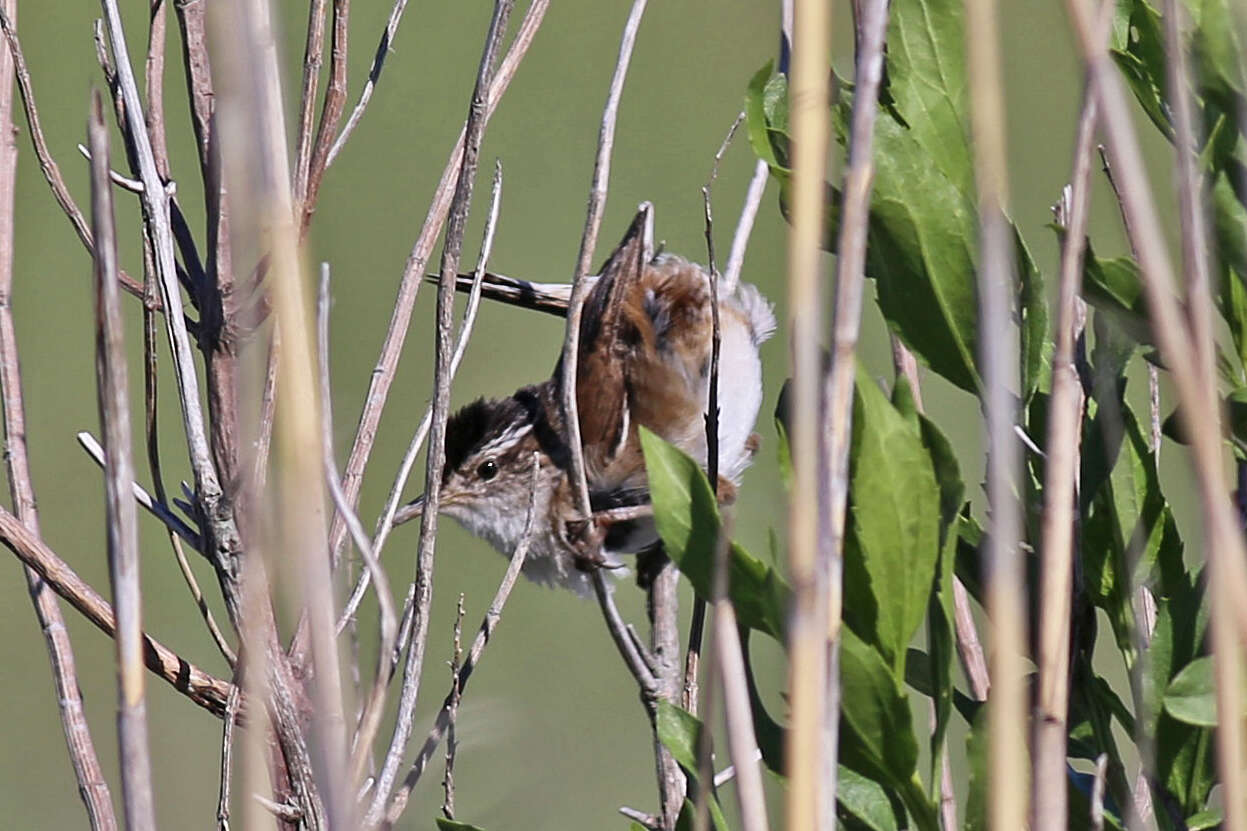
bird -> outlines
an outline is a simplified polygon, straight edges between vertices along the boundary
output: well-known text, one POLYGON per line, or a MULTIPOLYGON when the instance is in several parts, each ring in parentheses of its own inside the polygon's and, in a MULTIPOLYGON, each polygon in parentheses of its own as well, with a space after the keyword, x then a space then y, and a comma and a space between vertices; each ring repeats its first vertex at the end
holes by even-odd
MULTIPOLYGON (((602 567, 626 574, 621 555, 651 550, 660 542, 652 518, 638 427, 643 426, 707 466, 706 420, 711 365, 712 329, 711 282, 705 269, 685 258, 653 249, 653 206, 643 202, 623 238, 593 281, 583 305, 576 372, 576 397, 592 517, 581 517, 570 473, 571 455, 561 407, 563 376, 561 355, 550 378, 501 398, 481 398, 456 411, 447 422, 440 510, 509 558, 524 536, 530 500, 534 511, 533 531, 522 573, 535 583, 566 588, 584 597, 592 592, 591 568, 602 567), (533 474, 533 453, 540 462, 533 474)), ((718 461, 720 502, 731 502, 759 444, 754 427, 763 392, 759 347, 776 329, 773 308, 754 285, 741 283, 719 292, 720 331, 718 461)), ((530 283, 489 275, 484 294, 522 306, 566 314, 571 286, 530 283)), ((414 519, 424 505, 422 496, 401 508, 395 521, 414 519)))

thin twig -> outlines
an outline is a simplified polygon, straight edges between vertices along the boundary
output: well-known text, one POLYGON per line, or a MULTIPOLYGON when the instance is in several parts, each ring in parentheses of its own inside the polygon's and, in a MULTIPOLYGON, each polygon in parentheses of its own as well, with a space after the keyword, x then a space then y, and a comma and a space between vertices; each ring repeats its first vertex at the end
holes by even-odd
POLYGON ((128 829, 155 829, 154 803, 145 698, 145 677, 142 664, 142 632, 137 513, 129 493, 134 477, 130 441, 129 389, 124 354, 123 326, 117 286, 117 247, 108 159, 108 127, 105 121, 101 96, 96 91, 92 96, 87 128, 91 154, 92 231, 96 242, 95 259, 96 374, 100 421, 107 457, 105 477, 106 534, 113 600, 116 612, 117 716, 123 804, 128 829))
MULTIPOLYGON (((0 405, 3 409, 5 465, 13 509, 20 521, 37 537, 39 526, 34 487, 29 464, 20 362, 12 306, 14 247, 14 205, 17 165, 16 132, 12 124, 13 59, 8 49, 0 50, 0 405)), ((90 825, 96 831, 115 831, 117 823, 107 782, 104 777, 86 719, 74 654, 62 613, 53 592, 32 568, 22 567, 38 624, 43 633, 69 758, 90 825)), ((16 14, 16 0, 5 0, 0 7, 10 18, 16 14)))
POLYGON ((306 198, 313 145, 313 132, 317 92, 324 51, 325 13, 327 0, 312 0, 309 4, 308 19, 302 70, 302 83, 299 108, 299 116, 295 155, 293 194, 296 210, 302 213, 302 205, 306 198))
MULTIPOLYGON (((132 491, 136 502, 154 517, 165 525, 167 529, 189 544, 194 550, 199 551, 202 543, 198 534, 178 516, 171 511, 167 505, 152 495, 137 482, 132 482, 132 491)), ((91 433, 82 430, 76 437, 80 445, 92 460, 102 469, 106 467, 106 456, 103 448, 91 433)))
POLYGON ((582 449, 576 397, 578 349, 582 308, 589 287, 584 278, 588 274, 595 250, 607 194, 618 109, 640 22, 646 6, 646 0, 634 0, 624 29, 601 123, 585 225, 573 277, 564 344, 562 350, 563 373, 561 391, 561 408, 571 456, 569 473, 577 506, 581 515, 586 518, 592 515, 582 449))
POLYGON ((473 192, 479 153, 487 118, 489 92, 514 0, 496 0, 475 83, 466 123, 463 160, 449 213, 440 269, 442 278, 438 288, 437 317, 435 336, 434 408, 430 434, 425 483, 425 500, 417 558, 412 635, 400 694, 399 715, 365 818, 365 824, 370 827, 379 824, 393 788, 411 733, 427 638, 432 595, 433 560, 445 454, 445 431, 449 414, 455 279, 458 273, 462 244, 473 192))
MULTIPOLYGON (((413 310, 417 292, 429 257, 449 210, 454 186, 463 158, 466 127, 451 152, 417 240, 407 260, 391 318, 376 366, 370 377, 369 387, 350 453, 343 471, 343 488, 352 507, 356 504, 362 484, 363 474, 373 447, 381 415, 394 379, 413 310)), ((485 118, 491 116, 509 85, 540 27, 549 5, 549 0, 533 0, 517 31, 510 48, 501 62, 489 88, 485 118)), ((346 526, 340 517, 335 517, 330 528, 331 561, 336 564, 346 537, 346 526)), ((299 662, 306 649, 306 627, 300 626, 291 648, 291 655, 299 662)))
POLYGON ((383 827, 389 828, 401 817, 411 793, 451 723, 451 709, 457 698, 461 697, 469 679, 481 659, 484 649, 500 621, 502 611, 524 565, 532 539, 535 522, 535 508, 538 476, 540 472, 540 458, 535 452, 532 459, 532 495, 527 512, 524 532, 511 558, 507 569, 469 650, 467 657, 452 683, 452 689, 445 699, 437 718, 402 785, 395 793, 388 806, 383 827))
POLYGON ((241 698, 240 688, 236 683, 231 690, 227 700, 222 737, 217 818, 219 831, 230 831, 229 819, 230 815, 231 786, 233 775, 233 745, 235 721, 241 698))
POLYGON ((333 164, 348 139, 358 125, 371 98, 382 73, 385 61, 389 53, 406 5, 407 0, 395 0, 385 28, 382 33, 367 79, 362 90, 358 101, 341 132, 328 151, 325 167, 333 164))
MULTIPOLYGON (((28 529, 12 514, 0 507, 0 542, 14 552, 20 560, 35 571, 57 595, 65 599, 94 625, 110 637, 116 636, 116 622, 112 606, 78 575, 35 534, 28 529)), ((144 635, 144 659, 147 668, 194 702, 220 717, 224 712, 226 700, 232 685, 205 672, 149 636, 144 635)))
POLYGON ((163 179, 167 181, 171 174, 165 130, 164 107, 164 86, 163 81, 167 24, 166 0, 150 0, 150 23, 148 48, 145 66, 145 79, 147 94, 146 122, 158 171, 163 179))
POLYGON ((1072 597, 1075 494, 1083 404, 1082 387, 1074 361, 1079 316, 1077 312, 1088 213, 1091 154, 1097 116, 1095 98, 1086 91, 1078 127, 1070 186, 1063 192, 1060 222, 1064 228, 1056 326, 1056 344, 1053 359, 1044 491, 1042 584, 1040 604, 1038 716, 1035 723, 1034 774, 1032 806, 1034 828, 1058 828, 1067 818, 1066 738, 1069 695, 1069 666, 1070 614, 1072 597))
MULTIPOLYGON (((51 188, 55 199, 70 222, 83 245, 89 254, 93 254, 94 244, 86 218, 75 202, 48 147, 41 124, 30 77, 17 33, 5 9, 0 6, 0 27, 7 41, 8 50, 13 61, 15 75, 34 150, 42 173, 51 188)), ((122 270, 119 276, 124 290, 137 297, 142 297, 142 285, 122 270)))
POLYGON ((822 322, 822 284, 821 247, 824 231, 824 187, 829 130, 827 112, 831 21, 829 5, 818 0, 795 0, 790 91, 793 145, 790 211, 788 289, 793 386, 791 456, 798 461, 789 503, 789 570, 793 589, 789 633, 789 663, 790 728, 785 748, 789 785, 786 797, 788 828, 827 830, 823 807, 832 795, 824 793, 824 728, 826 717, 828 645, 827 585, 818 573, 821 464, 809 463, 820 459, 820 400, 823 396, 821 340, 822 322))
POLYGON ((730 295, 735 291, 743 266, 745 255, 754 224, 769 177, 769 168, 765 161, 759 160, 755 165, 754 172, 749 183, 726 266, 721 283, 723 292, 730 295))
MULTIPOLYGON (((179 568, 213 640, 232 669, 238 658, 216 622, 182 548, 181 541, 185 541, 194 550, 202 554, 202 541, 198 533, 171 511, 162 499, 149 493, 137 482, 132 482, 132 490, 136 502, 154 517, 165 525, 170 535, 175 557, 179 568)), ((96 464, 103 468, 106 463, 105 451, 89 432, 79 432, 76 437, 79 443, 96 464)))
POLYGON ((464 614, 464 595, 461 591, 458 599, 457 610, 453 631, 452 658, 450 665, 452 680, 451 690, 449 698, 448 720, 446 732, 445 770, 442 783, 444 795, 441 813, 448 819, 455 819, 455 800, 454 767, 458 742, 456 735, 457 715, 462 692, 459 682, 459 673, 462 663, 462 622, 464 614))
MULTIPOLYGON (((501 161, 496 159, 491 194, 491 200, 477 265, 472 278, 472 289, 467 302, 450 366, 450 376, 452 384, 466 351, 467 344, 473 330, 481 297, 481 285, 492 250, 500 206, 502 179, 501 161)), ((411 471, 422 448, 432 422, 434 402, 430 402, 402 460, 378 522, 371 546, 379 560, 381 551, 393 527, 422 514, 422 505, 417 511, 414 505, 400 516, 399 505, 411 471)), ((371 579, 371 571, 365 570, 361 574, 338 620, 337 631, 339 635, 355 614, 371 579)))
MULTIPOLYGON (((711 191, 718 174, 720 163, 745 116, 742 111, 735 119, 714 157, 709 177, 702 189, 704 216, 704 232, 707 248, 708 286, 710 298, 712 323, 711 356, 707 409, 704 417, 706 442, 706 469, 709 480, 717 496, 719 456, 719 410, 718 397, 721 332, 719 312, 719 277, 713 239, 713 221, 711 191)), ((707 603, 700 597, 694 599, 685 662, 681 705, 687 711, 696 716, 698 693, 698 668, 701 653, 707 603)), ((709 764, 708 745, 701 761, 709 764)))
POLYGON ((350 0, 334 0, 330 71, 310 162, 305 194, 302 200, 301 233, 305 235, 317 203, 320 187, 328 165, 330 148, 345 106, 347 91, 347 68, 350 0))
POLYGON ((117 0, 101 0, 105 15, 122 95, 144 187, 141 195, 146 219, 151 229, 164 309, 169 311, 165 317, 182 407, 183 422, 198 499, 203 509, 208 550, 219 552, 220 561, 214 563, 223 581, 227 605, 237 612, 234 557, 240 546, 235 528, 210 456, 199 398, 198 384, 189 339, 183 318, 172 234, 169 223, 168 195, 163 188, 143 119, 143 112, 129 58, 117 0))
POLYGON ((323 264, 317 306, 320 384, 322 392, 322 434, 323 462, 327 484, 335 506, 344 513, 353 538, 365 563, 366 572, 372 574, 376 587, 379 611, 379 646, 373 684, 356 725, 351 767, 348 773, 348 782, 353 783, 360 778, 383 713, 389 678, 389 656, 394 647, 398 625, 391 588, 386 574, 357 515, 351 510, 342 491, 333 450, 332 404, 329 350, 329 264, 323 264))

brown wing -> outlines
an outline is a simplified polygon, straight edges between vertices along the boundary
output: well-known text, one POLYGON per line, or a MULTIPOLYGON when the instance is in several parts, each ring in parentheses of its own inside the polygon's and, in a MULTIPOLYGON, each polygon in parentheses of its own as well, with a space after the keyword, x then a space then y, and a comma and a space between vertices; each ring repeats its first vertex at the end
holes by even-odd
POLYGON ((635 350, 641 336, 633 309, 638 308, 643 298, 641 280, 649 253, 647 236, 652 210, 648 203, 641 207, 623 238, 602 268, 601 276, 586 299, 581 321, 577 374, 577 403, 587 471, 591 480, 598 480, 635 432, 628 409, 625 366, 628 353, 635 350))

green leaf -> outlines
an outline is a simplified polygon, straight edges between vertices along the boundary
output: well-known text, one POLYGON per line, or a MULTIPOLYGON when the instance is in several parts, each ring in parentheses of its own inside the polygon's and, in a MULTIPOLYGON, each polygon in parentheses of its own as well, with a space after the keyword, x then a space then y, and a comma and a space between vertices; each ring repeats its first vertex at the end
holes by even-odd
POLYGON ((1166 712, 1178 721, 1200 727, 1216 727, 1217 721, 1212 656, 1204 656, 1194 660, 1181 670, 1170 684, 1164 695, 1164 707, 1166 712))
MULTIPOLYGON (((694 785, 698 782, 699 769, 698 748, 703 738, 703 726, 700 720, 669 701, 659 699, 656 714, 656 733, 660 741, 684 771, 694 785)), ((717 796, 711 795, 709 811, 714 828, 727 831, 727 824, 722 815, 717 796)), ((691 820, 695 807, 691 801, 686 800, 676 827, 681 828, 680 822, 685 820, 684 813, 689 812, 688 822, 691 829, 691 820)))
POLYGON ((1137 264, 1128 257, 1109 259, 1098 259, 1088 243, 1084 259, 1083 278, 1083 297, 1096 309, 1111 317, 1112 321, 1137 343, 1152 345, 1153 343, 1142 285, 1137 264))
POLYGON ((751 78, 746 95, 746 125, 751 146, 755 154, 769 165, 773 174, 786 177, 788 171, 787 148, 787 86, 785 77, 774 72, 773 61, 769 61, 751 78))
POLYGON ((1021 380, 1024 405, 1043 384, 1047 373, 1044 369, 1051 364, 1051 343, 1048 338, 1048 307, 1042 276, 1033 261, 1022 237, 1014 226, 1014 242, 1017 261, 1016 266, 1019 280, 1021 380))
POLYGON ((916 776, 918 750, 908 701, 892 672, 878 652, 848 629, 844 627, 841 631, 841 724, 840 755, 845 765, 868 777, 885 783, 897 792, 918 828, 924 831, 937 831, 938 823, 934 807, 927 798, 916 776))
POLYGON ((1199 82, 1201 95, 1215 102, 1222 111, 1233 112, 1241 105, 1247 86, 1244 76, 1243 57, 1247 52, 1247 43, 1243 42, 1240 16, 1227 0, 1193 0, 1189 3, 1195 27, 1191 39, 1192 64, 1199 82))
POLYGON ((969 831, 985 831, 989 828, 987 807, 988 769, 988 749, 989 743, 986 707, 983 707, 966 738, 966 754, 969 773, 968 795, 966 804, 965 829, 969 831))
POLYGON ((1188 831, 1203 831, 1203 829, 1211 829, 1220 827, 1224 820, 1223 815, 1219 810, 1210 810, 1200 812, 1187 817, 1184 822, 1188 831))
POLYGON ((1166 138, 1172 138, 1173 133, 1165 91, 1166 81, 1164 54, 1164 41, 1159 14, 1143 0, 1126 0, 1121 8, 1129 10, 1128 25, 1122 29, 1112 52, 1112 56, 1145 113, 1166 138))
POLYGON ((895 677, 903 679, 906 648, 924 618, 939 555, 940 495, 931 460, 917 424, 895 409, 870 377, 859 370, 855 392, 850 457, 850 507, 844 550, 844 620, 860 637, 877 646, 892 665, 895 677))
POLYGON ((1156 568, 1181 571, 1183 545, 1168 505, 1161 492, 1154 456, 1129 404, 1118 400, 1120 423, 1113 445, 1098 444, 1095 448, 1103 457, 1091 462, 1111 471, 1094 495, 1084 525, 1083 550, 1088 594, 1093 604, 1106 611, 1127 667, 1132 667, 1137 657, 1133 631, 1134 611, 1133 588, 1148 581, 1156 568))
POLYGON ((699 719, 668 700, 661 699, 657 702, 656 723, 656 730, 658 738, 671 754, 673 759, 684 768, 695 773, 698 769, 698 749, 702 736, 702 725, 699 719))
MULTIPOLYGON (((722 525, 714 494, 704 472, 692 458, 642 427, 640 437, 647 468, 656 526, 667 553, 701 598, 709 601, 712 595, 715 548, 722 525)), ((732 543, 728 559, 728 592, 740 624, 765 633, 784 643, 784 632, 790 589, 776 571, 748 553, 738 543, 732 543)))
POLYGON ((746 670, 746 680, 750 702, 750 708, 759 750, 763 761, 767 768, 780 777, 784 777, 784 746, 785 732, 783 726, 772 719, 761 700, 753 673, 750 649, 750 632, 741 626, 740 635, 746 670))
POLYGON ((435 819, 439 831, 484 831, 477 826, 467 823, 454 820, 445 819, 444 817, 436 817, 435 819))
POLYGON ((857 773, 844 765, 838 767, 838 779, 837 800, 842 811, 851 815, 872 831, 897 831, 898 827, 896 817, 891 808, 887 792, 879 783, 857 773))

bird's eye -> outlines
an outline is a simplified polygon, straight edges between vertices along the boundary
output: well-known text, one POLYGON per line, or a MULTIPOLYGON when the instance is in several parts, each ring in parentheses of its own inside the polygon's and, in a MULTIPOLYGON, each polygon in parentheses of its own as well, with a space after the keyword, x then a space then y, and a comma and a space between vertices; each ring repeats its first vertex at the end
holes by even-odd
POLYGON ((495 477, 498 471, 497 463, 492 459, 487 459, 478 466, 477 472, 481 479, 488 481, 495 477))

